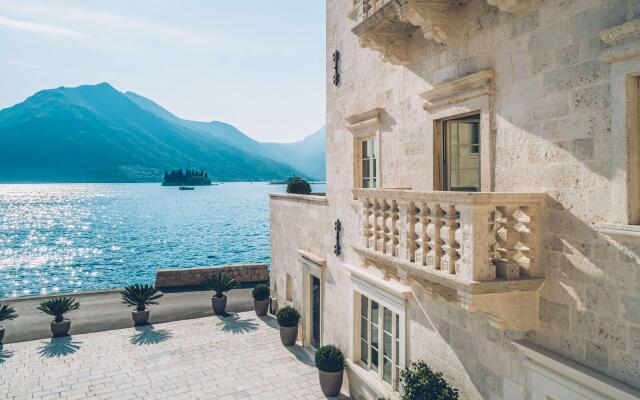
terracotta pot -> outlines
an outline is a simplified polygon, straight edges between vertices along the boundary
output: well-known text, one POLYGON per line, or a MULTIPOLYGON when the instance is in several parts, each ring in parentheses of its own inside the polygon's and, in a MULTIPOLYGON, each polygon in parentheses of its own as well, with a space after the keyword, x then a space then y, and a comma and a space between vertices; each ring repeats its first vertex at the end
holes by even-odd
POLYGON ((344 371, 343 370, 336 372, 327 372, 319 370, 319 379, 321 388, 324 395, 330 397, 334 397, 339 395, 342 385, 343 381, 344 371))
POLYGON ((257 316, 264 316, 267 314, 269 307, 269 299, 265 299, 267 300, 257 301, 259 300, 254 300, 254 306, 255 312, 257 316))
POLYGON ((58 322, 52 321, 51 326, 51 330, 54 337, 65 336, 67 335, 70 329, 71 324, 71 320, 63 320, 62 322, 58 322))
POLYGON ((227 296, 225 295, 221 298, 213 296, 212 299, 212 304, 213 310, 216 315, 220 315, 225 314, 227 300, 227 296))
POLYGON ((0 326, 0 342, 1 344, 4 337, 5 332, 5 328, 2 326, 0 326))
POLYGON ((298 333, 298 327, 297 325, 293 327, 288 327, 280 326, 280 337, 282 342, 284 346, 291 346, 295 345, 298 333))
POLYGON ((135 325, 142 325, 147 324, 149 318, 150 312, 150 310, 139 311, 135 310, 133 311, 132 312, 132 317, 135 325))

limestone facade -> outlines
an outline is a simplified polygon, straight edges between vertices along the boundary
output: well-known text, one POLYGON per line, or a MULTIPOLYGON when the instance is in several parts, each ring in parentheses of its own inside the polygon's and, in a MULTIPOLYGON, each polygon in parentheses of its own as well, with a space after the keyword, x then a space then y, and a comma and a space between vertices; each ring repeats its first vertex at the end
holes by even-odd
POLYGON ((304 312, 300 340, 307 346, 310 334, 309 275, 320 278, 321 343, 337 343, 347 354, 349 390, 356 400, 398 397, 395 382, 389 383, 365 361, 361 349, 361 313, 372 300, 397 317, 389 332, 400 341, 391 361, 401 367, 410 361, 424 360, 460 390, 464 399, 607 399, 640 398, 640 143, 640 2, 633 0, 482 0, 451 1, 393 0, 327 0, 327 60, 338 49, 340 81, 335 86, 333 65, 327 67, 327 197, 271 195, 271 283, 279 305, 290 303, 304 312), (446 191, 443 135, 448 120, 472 115, 477 127, 477 193, 446 191), (376 188, 360 189, 364 172, 360 144, 364 137, 376 140, 376 188), (341 254, 334 254, 336 219, 341 221, 341 254))

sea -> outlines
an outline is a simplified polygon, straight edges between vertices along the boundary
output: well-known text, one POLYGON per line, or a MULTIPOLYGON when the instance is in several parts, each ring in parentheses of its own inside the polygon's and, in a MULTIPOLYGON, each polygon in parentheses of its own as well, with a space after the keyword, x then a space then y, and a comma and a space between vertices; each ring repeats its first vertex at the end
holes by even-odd
MULTIPOLYGON (((269 263, 269 192, 285 192, 285 186, 243 182, 197 187, 192 191, 181 191, 176 187, 163 187, 157 183, 103 184, 0 184, 0 298, 6 298, 116 288, 135 283, 154 283, 156 270, 214 266, 238 263, 269 263)), ((313 184, 315 192, 325 192, 324 184, 313 184)))

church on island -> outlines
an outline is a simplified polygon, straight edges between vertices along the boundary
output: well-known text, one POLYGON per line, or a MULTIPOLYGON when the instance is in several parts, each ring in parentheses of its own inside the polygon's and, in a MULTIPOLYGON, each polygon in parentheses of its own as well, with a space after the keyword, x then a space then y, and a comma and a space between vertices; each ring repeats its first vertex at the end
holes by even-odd
POLYGON ((336 343, 347 356, 345 388, 354 399, 400 398, 399 372, 411 362, 422 360, 469 400, 597 400, 640 399, 640 6, 633 0, 327 0, 327 138, 326 195, 270 194, 271 288, 278 307, 293 305, 303 314, 298 342, 311 348, 336 343))

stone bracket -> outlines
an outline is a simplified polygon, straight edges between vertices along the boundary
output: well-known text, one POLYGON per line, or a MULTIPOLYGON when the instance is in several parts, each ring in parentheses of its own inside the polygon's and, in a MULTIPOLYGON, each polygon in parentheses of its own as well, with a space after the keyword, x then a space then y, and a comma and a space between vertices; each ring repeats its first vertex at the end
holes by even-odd
POLYGON ((380 125, 382 122, 382 113, 385 109, 378 107, 346 117, 345 120, 347 123, 347 129, 352 132, 360 131, 374 126, 380 125))

